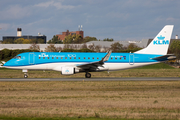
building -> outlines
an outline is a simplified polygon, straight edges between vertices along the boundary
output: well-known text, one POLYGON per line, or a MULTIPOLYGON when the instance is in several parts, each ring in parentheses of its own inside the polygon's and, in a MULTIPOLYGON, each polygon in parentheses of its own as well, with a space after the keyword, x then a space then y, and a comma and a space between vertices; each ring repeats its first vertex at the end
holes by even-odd
MULTIPOLYGON (((0 50, 7 49, 11 50, 22 49, 29 49, 31 45, 32 47, 32 44, 0 44, 0 50)), ((45 48, 46 48, 51 44, 37 44, 39 47, 41 52, 45 52, 45 48)), ((64 48, 64 46, 67 44, 54 44, 55 47, 59 47, 64 48)), ((84 45, 82 44, 71 44, 74 46, 78 46, 79 50, 81 47, 82 46, 84 45)), ((89 46, 89 44, 86 45, 89 46)), ((71 45, 70 43, 69 45, 71 45)))
MULTIPOLYGON (((108 51, 106 50, 112 46, 110 45, 116 42, 120 42, 119 43, 124 45, 122 46, 125 46, 130 45, 128 44, 132 42, 128 41, 110 41, 112 42, 106 41, 89 41, 91 42, 87 42, 86 44, 89 48, 90 45, 98 46, 100 47, 100 51, 108 51)), ((13 50, 18 49, 27 49, 33 44, 0 44, 0 50, 7 49, 13 50)), ((133 41, 134 43, 135 44, 140 47, 146 47, 148 42, 148 39, 144 39, 146 40, 138 41, 133 41)), ((40 49, 40 51, 45 51, 45 47, 46 49, 48 45, 49 47, 49 44, 36 44, 39 45, 40 49)), ((84 44, 69 44, 69 46, 76 46, 75 50, 76 49, 80 49, 83 45, 84 44)), ((55 44, 54 43, 55 47, 59 47, 64 48, 65 45, 66 47, 66 44, 55 44)))
POLYGON ((66 36, 71 35, 75 35, 73 34, 78 35, 80 35, 83 39, 84 35, 84 31, 81 31, 83 30, 69 32, 69 30, 65 31, 67 32, 62 32, 62 34, 57 34, 56 37, 57 35, 59 39, 63 41, 64 40, 66 36))
POLYGON ((149 40, 148 39, 144 39, 140 41, 92 41, 85 43, 88 44, 93 45, 93 43, 96 47, 97 45, 102 47, 103 48, 110 48, 112 44, 116 43, 117 42, 118 42, 124 46, 128 46, 131 42, 132 43, 136 45, 141 48, 145 48, 148 44, 149 40))
POLYGON ((3 36, 3 41, 9 39, 13 40, 11 41, 15 41, 15 40, 20 38, 29 39, 36 39, 37 41, 41 39, 43 39, 44 42, 42 43, 46 43, 46 36, 44 35, 42 35, 38 33, 38 36, 27 35, 23 35, 22 37, 22 29, 21 28, 17 28, 17 36, 3 36))

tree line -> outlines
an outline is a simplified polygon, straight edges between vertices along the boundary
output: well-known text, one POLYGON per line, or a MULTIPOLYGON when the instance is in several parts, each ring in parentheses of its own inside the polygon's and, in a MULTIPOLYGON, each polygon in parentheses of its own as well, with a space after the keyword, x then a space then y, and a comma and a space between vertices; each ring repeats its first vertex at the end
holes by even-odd
MULTIPOLYGON (((81 35, 75 34, 74 35, 70 35, 66 36, 64 40, 62 40, 59 38, 57 37, 59 36, 54 35, 52 39, 51 39, 46 43, 51 44, 80 44, 85 43, 90 41, 101 41, 100 39, 98 40, 96 39, 98 38, 94 37, 87 36, 84 38, 81 37, 81 35)), ((29 39, 20 38, 16 39, 7 39, 3 40, 2 44, 34 44, 32 43, 40 44, 44 44, 44 40, 40 38, 41 39, 29 39)), ((112 39, 107 38, 103 39, 102 41, 115 41, 111 38, 112 39)))
POLYGON ((17 55, 21 53, 28 52, 39 52, 37 50, 25 49, 18 49, 14 50, 5 49, 1 50, 0 51, 0 60, 6 60, 4 61, 11 59, 17 55))
MULTIPOLYGON (((74 35, 70 35, 66 36, 64 40, 62 40, 56 36, 54 35, 52 39, 47 42, 49 44, 80 44, 92 41, 101 41, 101 40, 99 38, 99 40, 95 37, 86 36, 85 38, 82 38, 81 35, 75 34, 74 35)), ((103 41, 115 41, 111 38, 112 39, 107 38, 106 38, 102 40, 103 41)))
POLYGON ((180 41, 176 40, 173 40, 170 45, 169 49, 168 50, 168 54, 174 54, 175 55, 177 60, 179 60, 180 58, 180 41))
POLYGON ((13 39, 7 39, 3 40, 2 44, 34 44, 32 43, 40 44, 44 44, 44 39, 38 38, 40 39, 29 39, 19 38, 15 40, 13 39))
MULTIPOLYGON (((85 43, 81 45, 69 44, 65 44, 63 48, 61 47, 55 47, 55 44, 50 44, 46 47, 44 52, 57 52, 61 51, 62 52, 106 52, 110 49, 114 52, 134 52, 141 49, 134 44, 133 43, 129 44, 130 45, 126 47, 119 43, 120 42, 115 42, 117 43, 112 44, 110 48, 99 46, 101 45, 96 45, 92 44, 90 45, 86 45, 85 43)), ((21 53, 26 52, 43 52, 43 51, 40 50, 40 46, 37 44, 33 44, 27 49, 18 49, 14 50, 4 49, 0 51, 0 60, 8 60, 12 58, 21 53)))
POLYGON ((45 49, 45 52, 56 52, 60 51, 65 52, 77 52, 79 51, 86 52, 90 51, 88 52, 106 52, 110 49, 113 51, 111 52, 134 52, 143 48, 140 48, 134 44, 132 43, 131 42, 128 46, 124 46, 118 42, 116 42, 110 45, 112 46, 109 48, 110 47, 106 47, 99 45, 93 45, 95 44, 88 45, 85 43, 80 45, 72 44, 65 44, 63 48, 61 47, 55 47, 55 45, 53 44, 48 45, 45 49))

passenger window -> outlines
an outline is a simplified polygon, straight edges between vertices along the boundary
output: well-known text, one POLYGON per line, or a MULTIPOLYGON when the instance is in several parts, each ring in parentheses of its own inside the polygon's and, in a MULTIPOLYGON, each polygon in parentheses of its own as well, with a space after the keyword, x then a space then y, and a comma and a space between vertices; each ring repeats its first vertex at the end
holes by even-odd
POLYGON ((58 57, 55 58, 58 59, 58 57))
POLYGON ((49 57, 48 58, 49 60, 49 57))
POLYGON ((115 59, 117 59, 116 57, 115 59))
POLYGON ((76 57, 73 58, 76 59, 76 57))
POLYGON ((121 56, 120 59, 121 61, 121 56))
POLYGON ((90 59, 90 57, 87 58, 90 59))
POLYGON ((51 58, 54 59, 54 57, 51 58))
POLYGON ((99 59, 98 56, 97 59, 99 59))
POLYGON ((113 59, 112 57, 111 59, 113 59))
POLYGON ((80 57, 79 58, 80 60, 80 57))
POLYGON ((67 59, 67 57, 64 58, 67 59))
POLYGON ((71 57, 70 58, 71 60, 71 57))
POLYGON ((45 57, 42 58, 45 59, 45 57))
POLYGON ((41 58, 40 56, 39 59, 41 58))
POLYGON ((125 60, 126 60, 125 56, 124 59, 125 60))
POLYGON ((60 58, 63 59, 63 57, 60 58))
POLYGON ((84 58, 85 60, 85 57, 84 58))
POLYGON ((91 58, 94 59, 94 58, 95 57, 91 58))

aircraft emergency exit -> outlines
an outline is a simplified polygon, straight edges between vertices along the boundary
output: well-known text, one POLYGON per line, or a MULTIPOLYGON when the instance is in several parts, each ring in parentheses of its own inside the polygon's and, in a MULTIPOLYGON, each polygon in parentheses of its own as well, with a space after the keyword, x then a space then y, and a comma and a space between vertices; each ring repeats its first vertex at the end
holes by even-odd
POLYGON ((174 25, 166 25, 158 34, 147 47, 134 53, 114 53, 110 50, 106 53, 91 53, 69 52, 32 52, 22 53, 18 55, 4 64, 4 67, 12 69, 22 69, 23 72, 25 72, 24 77, 26 78, 29 76, 26 74, 28 70, 52 70, 59 71, 61 74, 66 75, 71 75, 82 72, 85 72, 85 77, 90 79, 91 75, 89 72, 108 71, 113 71, 117 70, 128 69, 143 66, 157 63, 171 59, 175 59, 175 56, 171 54, 167 54, 168 49, 174 25))

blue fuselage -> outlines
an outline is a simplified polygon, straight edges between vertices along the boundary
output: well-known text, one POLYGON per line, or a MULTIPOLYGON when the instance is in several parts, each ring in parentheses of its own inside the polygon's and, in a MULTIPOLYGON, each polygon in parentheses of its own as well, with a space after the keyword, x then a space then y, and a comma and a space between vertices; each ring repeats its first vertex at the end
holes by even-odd
MULTIPOLYGON (((76 66, 80 64, 84 64, 94 62, 100 61, 107 53, 84 53, 64 52, 60 52, 62 53, 56 52, 29 52, 25 53, 22 53, 18 55, 14 58, 10 60, 4 64, 4 67, 15 69, 34 69, 53 70, 54 67, 61 66, 68 66, 68 65, 72 66, 76 66)), ((161 56, 161 55, 142 54, 130 53, 111 53, 111 54, 108 60, 103 64, 109 68, 104 70, 117 70, 129 68, 137 67, 141 66, 156 63, 161 61, 154 60, 151 58, 155 58, 161 56)))

